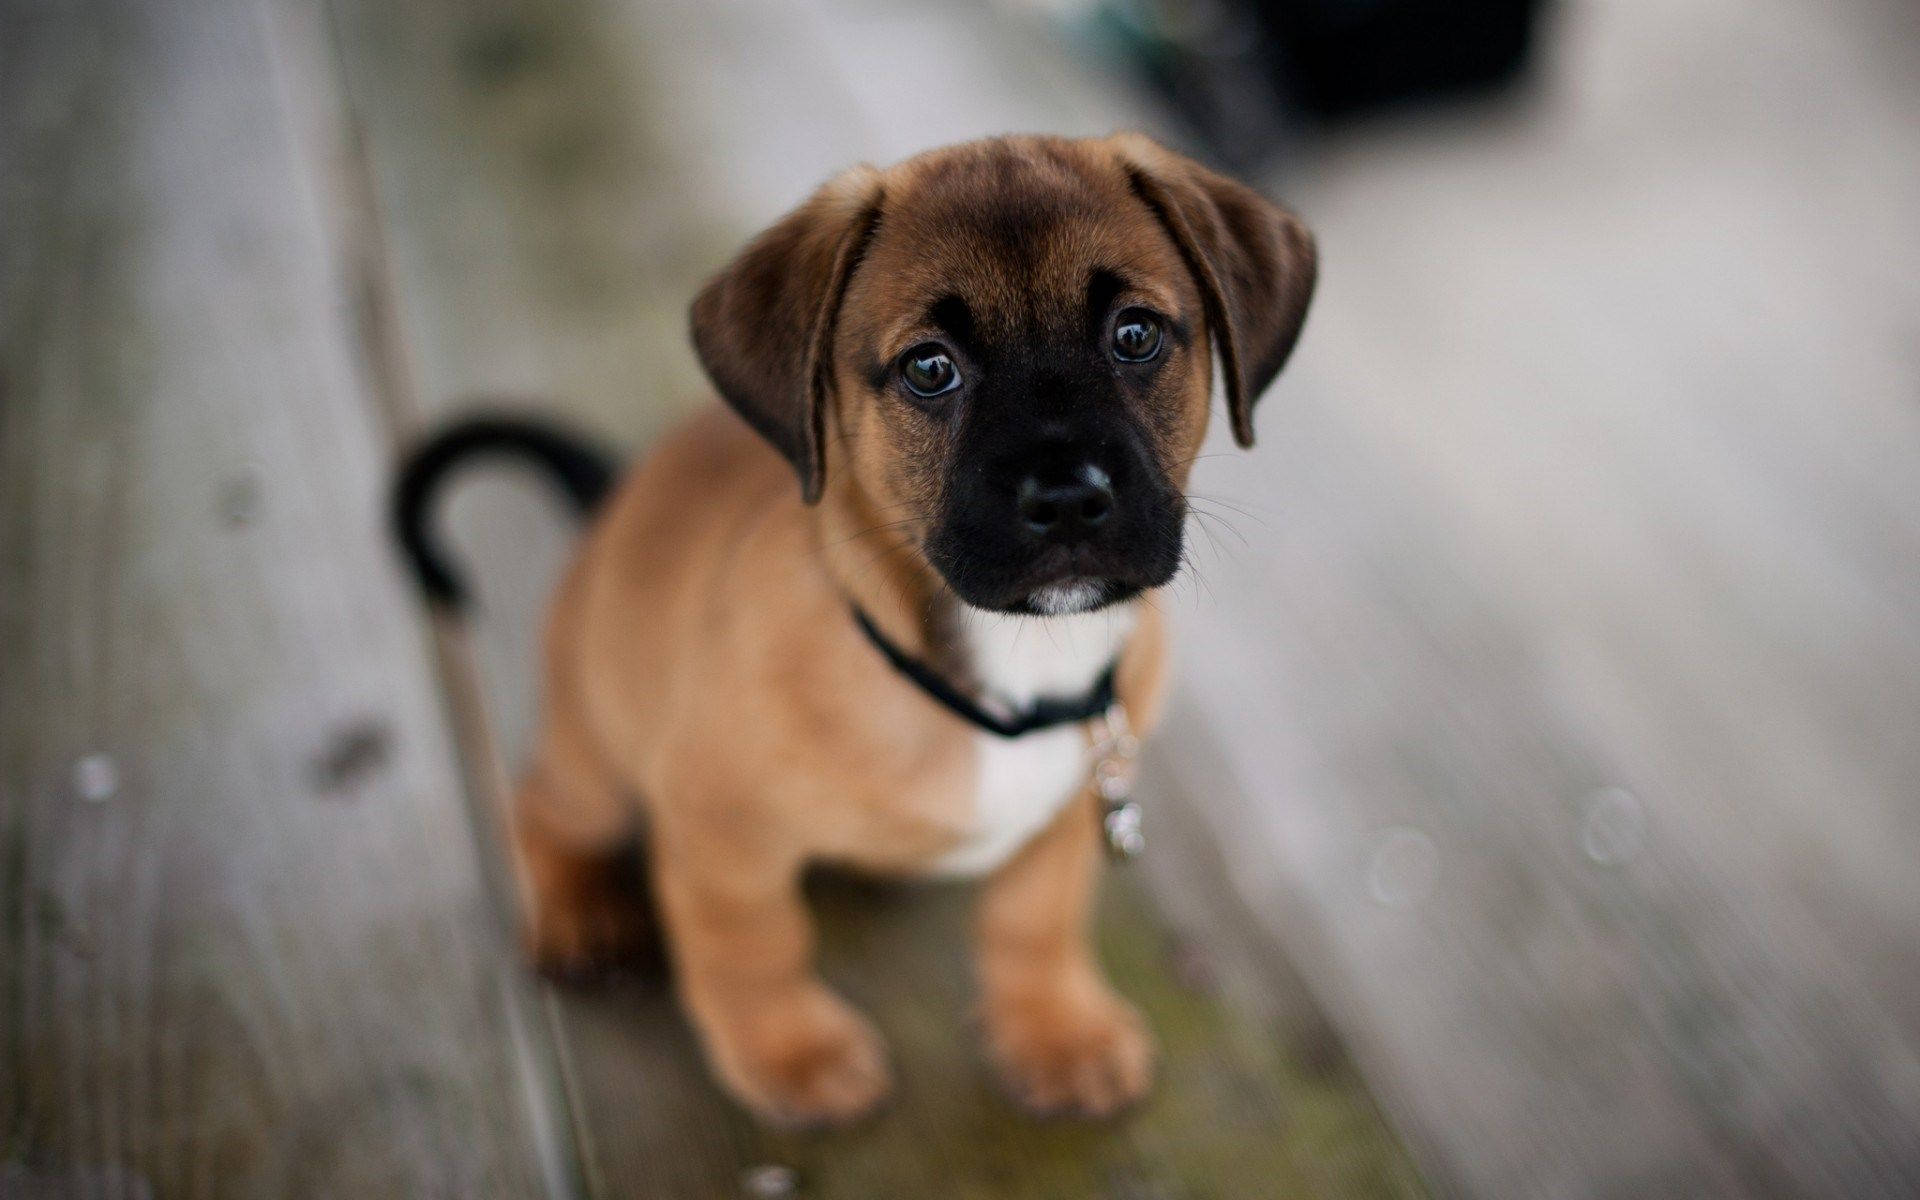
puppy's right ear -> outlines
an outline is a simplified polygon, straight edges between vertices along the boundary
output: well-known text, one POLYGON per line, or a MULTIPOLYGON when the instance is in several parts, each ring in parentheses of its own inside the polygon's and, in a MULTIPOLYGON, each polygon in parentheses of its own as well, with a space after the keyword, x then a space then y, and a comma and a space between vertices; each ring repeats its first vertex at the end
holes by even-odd
POLYGON ((824 486, 826 407, 831 386, 833 332, 845 287, 878 220, 882 193, 878 171, 859 166, 829 181, 799 207, 760 235, 698 295, 691 309, 692 337, 699 359, 723 398, 794 465, 806 503, 817 502, 824 486))

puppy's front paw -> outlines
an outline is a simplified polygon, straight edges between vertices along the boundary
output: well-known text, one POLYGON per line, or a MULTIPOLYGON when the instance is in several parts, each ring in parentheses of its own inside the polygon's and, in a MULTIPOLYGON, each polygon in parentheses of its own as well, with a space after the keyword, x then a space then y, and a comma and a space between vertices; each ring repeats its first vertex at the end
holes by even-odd
POLYGON ((1058 988, 1014 1001, 989 1002, 986 1015, 989 1049, 1004 1081, 1021 1104, 1040 1115, 1110 1116, 1143 1097, 1152 1083, 1154 1043, 1136 1011, 1103 984, 1058 988))
POLYGON ((694 1005, 716 1070, 733 1095, 765 1122, 783 1127, 813 1127, 848 1124, 872 1112, 892 1088, 884 1044, 870 1022, 822 984, 810 983, 728 1006, 694 1005))

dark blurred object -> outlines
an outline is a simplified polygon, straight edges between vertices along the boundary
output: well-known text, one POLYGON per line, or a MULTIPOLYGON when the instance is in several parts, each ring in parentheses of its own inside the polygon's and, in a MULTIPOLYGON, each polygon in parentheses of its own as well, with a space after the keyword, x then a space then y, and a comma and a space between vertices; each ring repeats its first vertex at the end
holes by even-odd
POLYGON ((1539 0, 1244 0, 1271 35, 1288 95, 1305 109, 1322 116, 1336 116, 1388 104, 1496 88, 1518 77, 1528 57, 1539 0))
POLYGON ((1211 158, 1235 170, 1254 171, 1280 156, 1300 117, 1332 118, 1390 105, 1493 90, 1519 77, 1527 62, 1541 0, 1015 0, 1047 13, 1107 57, 1125 59, 1178 111, 1211 158))
POLYGON ((1287 101, 1279 85, 1280 65, 1270 34, 1252 0, 1018 0, 1049 13, 1104 58, 1125 60, 1178 113, 1197 139, 1197 148, 1218 165, 1251 173, 1277 157, 1291 127, 1287 101))

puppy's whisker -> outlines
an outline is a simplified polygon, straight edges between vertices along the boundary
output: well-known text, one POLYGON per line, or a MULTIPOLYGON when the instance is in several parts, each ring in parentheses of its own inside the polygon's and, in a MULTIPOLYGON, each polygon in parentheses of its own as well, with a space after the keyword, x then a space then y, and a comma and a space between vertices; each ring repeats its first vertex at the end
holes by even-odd
POLYGON ((897 556, 919 550, 917 543, 911 540, 890 544, 877 554, 856 567, 847 583, 856 584, 863 583, 874 570, 884 562, 897 556))
POLYGON ((1224 556, 1224 552, 1218 539, 1207 524, 1199 520, 1201 513, 1190 513, 1196 520, 1196 527, 1206 538, 1211 549, 1216 556, 1224 556))
POLYGON ((1184 576, 1191 579, 1195 592, 1195 600, 1198 601, 1200 592, 1204 590, 1209 603, 1216 603, 1217 599, 1210 584, 1205 578, 1189 551, 1183 550, 1181 560, 1182 569, 1176 577, 1184 576))
POLYGON ((1250 547, 1249 539, 1226 517, 1197 508, 1189 507, 1188 514, 1203 523, 1203 527, 1216 526, 1228 533, 1238 542, 1243 549, 1250 547))
POLYGON ((888 543, 877 553, 868 558, 856 567, 856 571, 862 575, 869 571, 877 564, 890 558, 918 548, 911 540, 888 543))
POLYGON ((1189 515, 1202 523, 1197 526, 1205 533, 1218 552, 1220 548, 1211 531, 1211 527, 1216 525, 1238 541, 1243 549, 1250 548, 1250 542, 1230 522, 1216 515, 1197 510, 1190 510, 1189 515))
MULTIPOLYGON (((1219 542, 1205 526, 1197 526, 1206 537, 1212 552, 1216 558, 1225 557, 1219 542)), ((1189 554, 1183 557, 1186 561, 1190 561, 1192 556, 1189 554)))
POLYGON ((916 524, 922 519, 918 515, 869 527, 831 542, 825 543, 816 550, 814 554, 821 554, 863 538, 880 534, 916 524))
MULTIPOLYGON (((1203 513, 1230 526, 1234 522, 1212 501, 1201 501, 1196 505, 1187 505, 1187 513, 1203 513)), ((1266 528, 1271 528, 1271 524, 1259 516, 1255 516, 1250 513, 1237 513, 1231 509, 1226 510, 1248 520, 1256 520, 1266 528)))
MULTIPOLYGON (((1238 503, 1215 496, 1196 493, 1188 493, 1187 498, 1190 503, 1195 502, 1209 504, 1225 509, 1259 522, 1264 525, 1269 524, 1260 513, 1238 503)), ((1277 515, 1276 511, 1268 508, 1267 515, 1277 515)))

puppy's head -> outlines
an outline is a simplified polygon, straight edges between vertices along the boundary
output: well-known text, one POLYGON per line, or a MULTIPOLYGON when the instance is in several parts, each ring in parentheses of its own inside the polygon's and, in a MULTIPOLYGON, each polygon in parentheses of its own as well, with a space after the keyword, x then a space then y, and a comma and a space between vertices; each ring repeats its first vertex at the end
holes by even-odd
POLYGON ((760 237, 695 300, 692 316, 695 347, 723 397, 793 463, 808 503, 828 494, 900 529, 964 603, 1000 611, 1050 613, 1094 609, 1168 582, 1181 564, 1185 482, 1206 430, 1216 358, 1236 439, 1251 445, 1253 403, 1279 371, 1299 334, 1316 274, 1313 240, 1296 218, 1254 192, 1134 134, 1098 140, 1006 137, 933 151, 882 172, 862 167, 839 176, 760 237))

